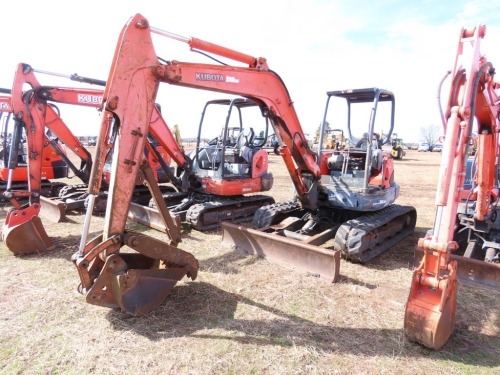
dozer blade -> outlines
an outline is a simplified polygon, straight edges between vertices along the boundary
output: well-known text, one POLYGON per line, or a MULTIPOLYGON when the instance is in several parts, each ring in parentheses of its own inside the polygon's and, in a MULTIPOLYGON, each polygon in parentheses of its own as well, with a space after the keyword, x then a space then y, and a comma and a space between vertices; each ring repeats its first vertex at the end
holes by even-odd
POLYGON ((263 257, 272 262, 290 268, 320 276, 331 282, 335 282, 339 280, 340 260, 340 251, 329 250, 277 235, 229 223, 230 222, 222 222, 222 241, 248 253, 263 257))
MULTIPOLYGON (((487 262, 454 254, 450 254, 450 260, 457 262, 457 278, 460 283, 471 286, 494 290, 500 290, 500 264, 487 262)), ((423 257, 423 250, 417 246, 415 252, 415 264, 418 265, 423 257)))
POLYGON ((142 316, 158 308, 165 299, 171 292, 177 282, 187 274, 187 268, 175 268, 159 269, 159 262, 140 254, 128 253, 126 254, 113 254, 108 256, 101 272, 87 294, 86 299, 88 303, 111 308, 120 308, 125 312, 135 316, 142 316))
POLYGON ((156 209, 140 205, 135 203, 131 203, 128 214, 128 218, 131 220, 154 229, 166 233, 166 225, 161 214, 156 209))
POLYGON ((27 221, 11 226, 5 223, 2 229, 2 237, 10 251, 16 255, 38 253, 54 249, 52 241, 46 232, 42 224, 41 220, 37 215, 27 221))
POLYGON ((451 271, 445 287, 433 288, 420 284, 420 275, 417 270, 414 274, 411 289, 406 307, 405 315, 404 328, 405 334, 409 341, 416 342, 428 348, 435 350, 440 350, 448 340, 454 329, 455 323, 456 299, 456 274, 451 271))
POLYGON ((64 221, 66 218, 66 213, 67 207, 66 203, 62 201, 57 199, 53 199, 42 196, 40 196, 41 209, 40 214, 44 217, 54 222, 58 223, 64 221))

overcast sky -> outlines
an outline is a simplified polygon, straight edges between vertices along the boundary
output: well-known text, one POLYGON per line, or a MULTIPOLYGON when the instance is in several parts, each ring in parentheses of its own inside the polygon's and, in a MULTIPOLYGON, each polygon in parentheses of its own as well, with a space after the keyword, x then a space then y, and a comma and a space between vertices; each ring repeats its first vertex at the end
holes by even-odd
MULTIPOLYGON (((485 24, 488 30, 481 49, 494 64, 499 58, 500 31, 496 26, 500 12, 500 1, 474 0, 404 1, 382 0, 373 1, 349 0, 274 0, 245 2, 220 0, 179 2, 152 0, 133 1, 119 0, 88 0, 81 2, 63 0, 43 1, 25 0, 4 2, 1 21, 2 49, 0 87, 10 88, 17 63, 28 63, 36 69, 70 75, 74 73, 103 80, 107 78, 118 35, 128 19, 138 13, 146 17, 152 26, 188 37, 197 37, 257 57, 265 57, 271 69, 279 74, 286 84, 305 132, 314 133, 322 118, 327 91, 352 88, 379 87, 394 91, 396 98, 396 130, 407 142, 420 140, 420 127, 440 123, 437 101, 437 87, 445 72, 453 67, 460 29, 485 24)), ((195 136, 203 104, 206 100, 221 97, 217 93, 174 87, 162 83, 157 100, 162 106, 164 117, 169 125, 179 124, 182 136, 195 136)), ((76 135, 96 134, 100 121, 95 109, 63 108, 62 117, 76 135)), ((192 52, 186 44, 153 35, 157 55, 168 60, 212 62, 192 52)), ((80 84, 44 75, 37 75, 43 85, 76 86, 80 84)))

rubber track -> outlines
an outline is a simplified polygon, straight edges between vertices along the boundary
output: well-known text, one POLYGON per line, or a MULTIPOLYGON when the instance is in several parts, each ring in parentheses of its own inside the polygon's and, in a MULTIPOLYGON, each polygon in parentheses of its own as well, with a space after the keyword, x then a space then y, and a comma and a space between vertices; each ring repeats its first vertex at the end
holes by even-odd
POLYGON ((255 229, 259 229, 267 227, 275 224, 280 221, 286 213, 299 209, 300 209, 300 205, 297 201, 291 200, 276 203, 259 208, 256 212, 253 219, 253 226, 255 229))
POLYGON ((206 231, 216 229, 220 227, 223 220, 227 220, 233 223, 238 223, 251 221, 257 209, 270 203, 274 203, 273 197, 262 195, 254 195, 252 196, 237 197, 230 199, 201 203, 196 204, 190 207, 186 215, 186 221, 195 229, 201 231, 206 231))
MULTIPOLYGON (((335 237, 336 246, 341 250, 344 256, 348 259, 356 262, 365 263, 369 261, 394 245, 413 232, 416 224, 416 211, 414 207, 408 206, 393 205, 377 212, 363 215, 355 219, 350 220, 340 226, 335 237), (375 236, 380 229, 392 221, 396 224, 395 228, 391 230, 391 233, 385 237, 381 243, 377 243, 375 247, 370 247, 370 236, 375 236), (408 214, 410 222, 401 229, 397 229, 408 214)), ((384 231, 388 230, 384 227, 384 231)))

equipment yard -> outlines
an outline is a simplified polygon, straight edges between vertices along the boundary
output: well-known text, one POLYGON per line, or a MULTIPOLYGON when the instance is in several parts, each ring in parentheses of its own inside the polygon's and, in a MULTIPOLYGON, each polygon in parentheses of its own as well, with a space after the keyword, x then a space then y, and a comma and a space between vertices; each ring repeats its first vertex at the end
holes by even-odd
MULTIPOLYGON (((201 263, 196 281, 183 278, 160 307, 145 316, 135 317, 121 311, 88 304, 76 289, 80 279, 70 258, 79 248, 84 215, 68 213, 66 223, 45 223, 46 232, 56 241, 56 250, 33 255, 13 256, 4 243, 0 243, 0 307, 2 311, 0 329, 0 372, 6 374, 139 374, 428 374, 500 374, 500 292, 459 285, 457 297, 456 327, 450 339, 439 352, 407 341, 403 328, 406 303, 413 273, 414 251, 418 241, 434 225, 435 200, 441 154, 409 150, 403 159, 395 161, 395 176, 401 188, 398 204, 415 206, 418 214, 415 232, 367 264, 356 264, 342 259, 340 266, 340 282, 333 283, 238 252, 221 242, 221 229, 201 233, 185 225, 178 248, 191 252, 201 263)), ((294 193, 289 174, 280 155, 270 154, 269 171, 274 175, 274 185, 268 193, 278 202, 291 199, 294 193)), ((166 234, 129 221, 129 227, 161 240, 166 234)), ((90 222, 89 239, 99 233, 103 225, 103 218, 94 216, 90 222)), ((4 222, 6 212, 4 207, 0 216, 4 222)))

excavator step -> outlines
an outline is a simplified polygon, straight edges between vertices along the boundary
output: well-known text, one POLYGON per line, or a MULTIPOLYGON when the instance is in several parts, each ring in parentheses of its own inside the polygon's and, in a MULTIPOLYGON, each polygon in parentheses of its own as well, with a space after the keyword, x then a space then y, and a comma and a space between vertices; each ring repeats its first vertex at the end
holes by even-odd
POLYGON ((337 282, 339 278, 340 262, 340 251, 330 250, 284 237, 224 221, 221 226, 223 231, 222 236, 223 243, 229 244, 246 253, 259 256, 279 265, 318 276, 332 282, 337 282))

